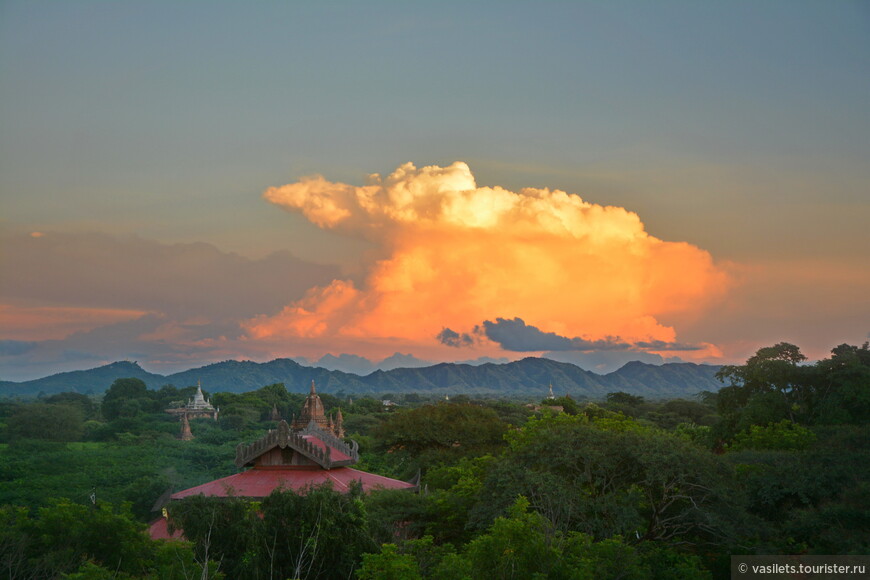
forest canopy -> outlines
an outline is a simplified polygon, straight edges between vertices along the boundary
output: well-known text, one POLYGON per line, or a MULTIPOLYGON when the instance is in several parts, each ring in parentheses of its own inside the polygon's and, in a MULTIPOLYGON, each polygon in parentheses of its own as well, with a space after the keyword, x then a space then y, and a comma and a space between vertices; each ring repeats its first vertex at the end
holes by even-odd
POLYGON ((400 490, 340 493, 326 485, 297 492, 282 489, 263 499, 193 497, 165 505, 174 525, 183 530, 186 540, 159 541, 148 538, 145 523, 159 516, 160 496, 235 473, 235 445, 255 440, 275 425, 275 414, 287 419, 299 414, 305 397, 274 383, 246 393, 204 393, 220 411, 219 418, 190 420, 193 441, 180 441, 178 420, 163 410, 192 398, 197 386, 149 388, 137 378, 117 379, 102 398, 66 392, 33 400, 0 400, 0 573, 11 578, 433 578, 728 578, 731 554, 867 554, 870 545, 870 346, 839 345, 825 359, 810 363, 795 344, 781 343, 760 349, 743 364, 720 369, 721 389, 691 399, 653 400, 615 390, 596 402, 563 396, 527 401, 456 396, 450 402, 415 393, 392 395, 390 405, 376 398, 320 394, 327 415, 342 410, 347 436, 359 442, 359 469, 403 480, 421 474, 419 493, 400 490))

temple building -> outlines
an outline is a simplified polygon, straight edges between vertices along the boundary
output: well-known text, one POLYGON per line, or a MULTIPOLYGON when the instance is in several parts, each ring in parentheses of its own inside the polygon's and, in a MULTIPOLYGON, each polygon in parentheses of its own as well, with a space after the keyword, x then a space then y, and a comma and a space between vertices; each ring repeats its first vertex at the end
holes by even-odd
POLYGON ((341 438, 345 436, 343 425, 343 418, 340 408, 337 412, 334 419, 326 416, 323 403, 316 391, 314 380, 312 381, 309 394, 304 403, 299 417, 293 417, 290 427, 293 431, 300 431, 308 427, 312 421, 324 431, 336 437, 341 438))
POLYGON ((219 409, 215 408, 210 401, 206 400, 203 394, 200 383, 198 381, 197 390, 193 397, 183 406, 166 409, 165 412, 178 417, 181 424, 181 430, 180 439, 184 441, 191 441, 194 437, 190 428, 189 419, 206 418, 210 418, 217 421, 219 413, 219 409))
POLYGON ((186 416, 190 419, 201 418, 210 418, 218 420, 219 410, 212 405, 210 401, 205 399, 201 387, 201 385, 198 381, 197 390, 193 397, 183 406, 166 409, 166 413, 178 416, 186 416))
POLYGON ((351 468, 359 461, 358 446, 352 439, 348 444, 334 433, 343 431, 341 413, 337 414, 335 421, 325 417, 322 403, 312 382, 311 390, 299 418, 294 420, 293 426, 282 420, 262 438, 249 444, 238 444, 236 451, 235 464, 240 471, 235 474, 168 495, 169 506, 157 505, 156 509, 163 509, 163 516, 150 524, 151 538, 169 538, 168 527, 172 501, 181 501, 192 496, 264 498, 277 489, 289 489, 303 494, 309 487, 330 483, 335 491, 348 492, 353 481, 359 482, 365 492, 380 488, 417 490, 418 481, 406 482, 351 468), (308 419, 308 423, 299 429, 304 419, 308 419))

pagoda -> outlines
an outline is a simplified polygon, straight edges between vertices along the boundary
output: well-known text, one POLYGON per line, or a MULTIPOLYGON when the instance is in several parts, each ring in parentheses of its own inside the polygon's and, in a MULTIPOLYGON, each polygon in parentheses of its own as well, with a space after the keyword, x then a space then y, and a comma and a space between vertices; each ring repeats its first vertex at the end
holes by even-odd
POLYGON ((204 418, 211 418, 217 422, 219 410, 213 406, 209 400, 206 400, 202 391, 200 382, 198 380, 197 390, 193 397, 189 399, 185 405, 166 409, 165 412, 178 417, 181 424, 181 433, 180 438, 184 441, 191 441, 194 437, 190 428, 189 419, 204 418))
POLYGON ((193 397, 189 399, 185 405, 166 409, 165 412, 179 417, 186 416, 190 419, 194 418, 210 418, 216 420, 218 419, 219 409, 215 408, 208 399, 206 400, 202 391, 200 382, 198 380, 197 390, 193 397))
POLYGON ((316 391, 315 382, 312 380, 309 394, 304 403, 299 417, 293 417, 290 427, 293 431, 300 431, 308 427, 312 421, 323 430, 338 438, 343 438, 345 434, 343 426, 343 418, 340 408, 337 412, 334 419, 326 415, 323 403, 316 391))

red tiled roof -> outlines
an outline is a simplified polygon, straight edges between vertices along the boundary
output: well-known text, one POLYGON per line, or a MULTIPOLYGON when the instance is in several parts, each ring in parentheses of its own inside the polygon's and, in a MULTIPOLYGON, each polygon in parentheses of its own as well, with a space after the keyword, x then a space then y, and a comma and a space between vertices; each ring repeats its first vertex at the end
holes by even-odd
POLYGON ((336 462, 344 461, 353 459, 352 457, 340 451, 334 446, 329 446, 319 438, 314 435, 308 434, 310 435, 304 435, 303 438, 323 450, 326 450, 327 446, 329 447, 331 461, 336 462))
POLYGON ((162 516, 161 517, 153 521, 149 525, 149 529, 148 531, 151 539, 161 539, 172 540, 183 539, 183 531, 177 528, 171 535, 168 530, 168 520, 162 516))
POLYGON ((348 467, 340 467, 327 470, 318 468, 308 469, 276 467, 272 468, 259 467, 171 494, 171 499, 176 500, 191 496, 200 495, 222 497, 234 496, 259 498, 268 496, 273 490, 281 488, 290 489, 299 492, 310 486, 315 486, 330 482, 334 490, 341 492, 347 492, 352 481, 360 481, 365 492, 378 488, 395 489, 406 489, 415 488, 414 484, 365 472, 348 467))

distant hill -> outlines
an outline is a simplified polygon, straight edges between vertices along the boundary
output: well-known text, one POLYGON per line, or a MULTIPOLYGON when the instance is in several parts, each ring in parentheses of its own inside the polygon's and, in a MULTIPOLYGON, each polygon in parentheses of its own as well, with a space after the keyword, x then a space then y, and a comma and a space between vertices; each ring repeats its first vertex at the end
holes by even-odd
POLYGON ((22 382, 0 381, 0 396, 35 395, 41 392, 48 394, 63 392, 77 392, 85 394, 100 394, 106 391, 117 378, 137 378, 142 380, 151 388, 158 388, 166 383, 165 377, 145 371, 136 362, 122 361, 87 370, 65 372, 38 379, 22 382))
POLYGON ((396 393, 422 393, 544 397, 552 383, 556 395, 570 394, 575 397, 601 398, 610 392, 621 391, 650 398, 685 397, 707 390, 716 391, 723 385, 714 377, 719 366, 678 363, 659 365, 631 362, 614 372, 600 375, 569 364, 541 358, 526 358, 515 362, 477 365, 445 363, 419 368, 399 368, 387 371, 377 371, 365 376, 305 366, 289 359, 278 359, 264 363, 245 361, 226 361, 165 376, 147 372, 134 362, 118 362, 89 370, 60 373, 44 378, 22 382, 0 381, 0 396, 28 396, 69 391, 98 394, 104 392, 116 378, 140 378, 151 390, 170 383, 180 388, 200 382, 208 392, 247 392, 269 384, 284 383, 289 391, 305 393, 313 379, 321 392, 355 394, 396 393))

